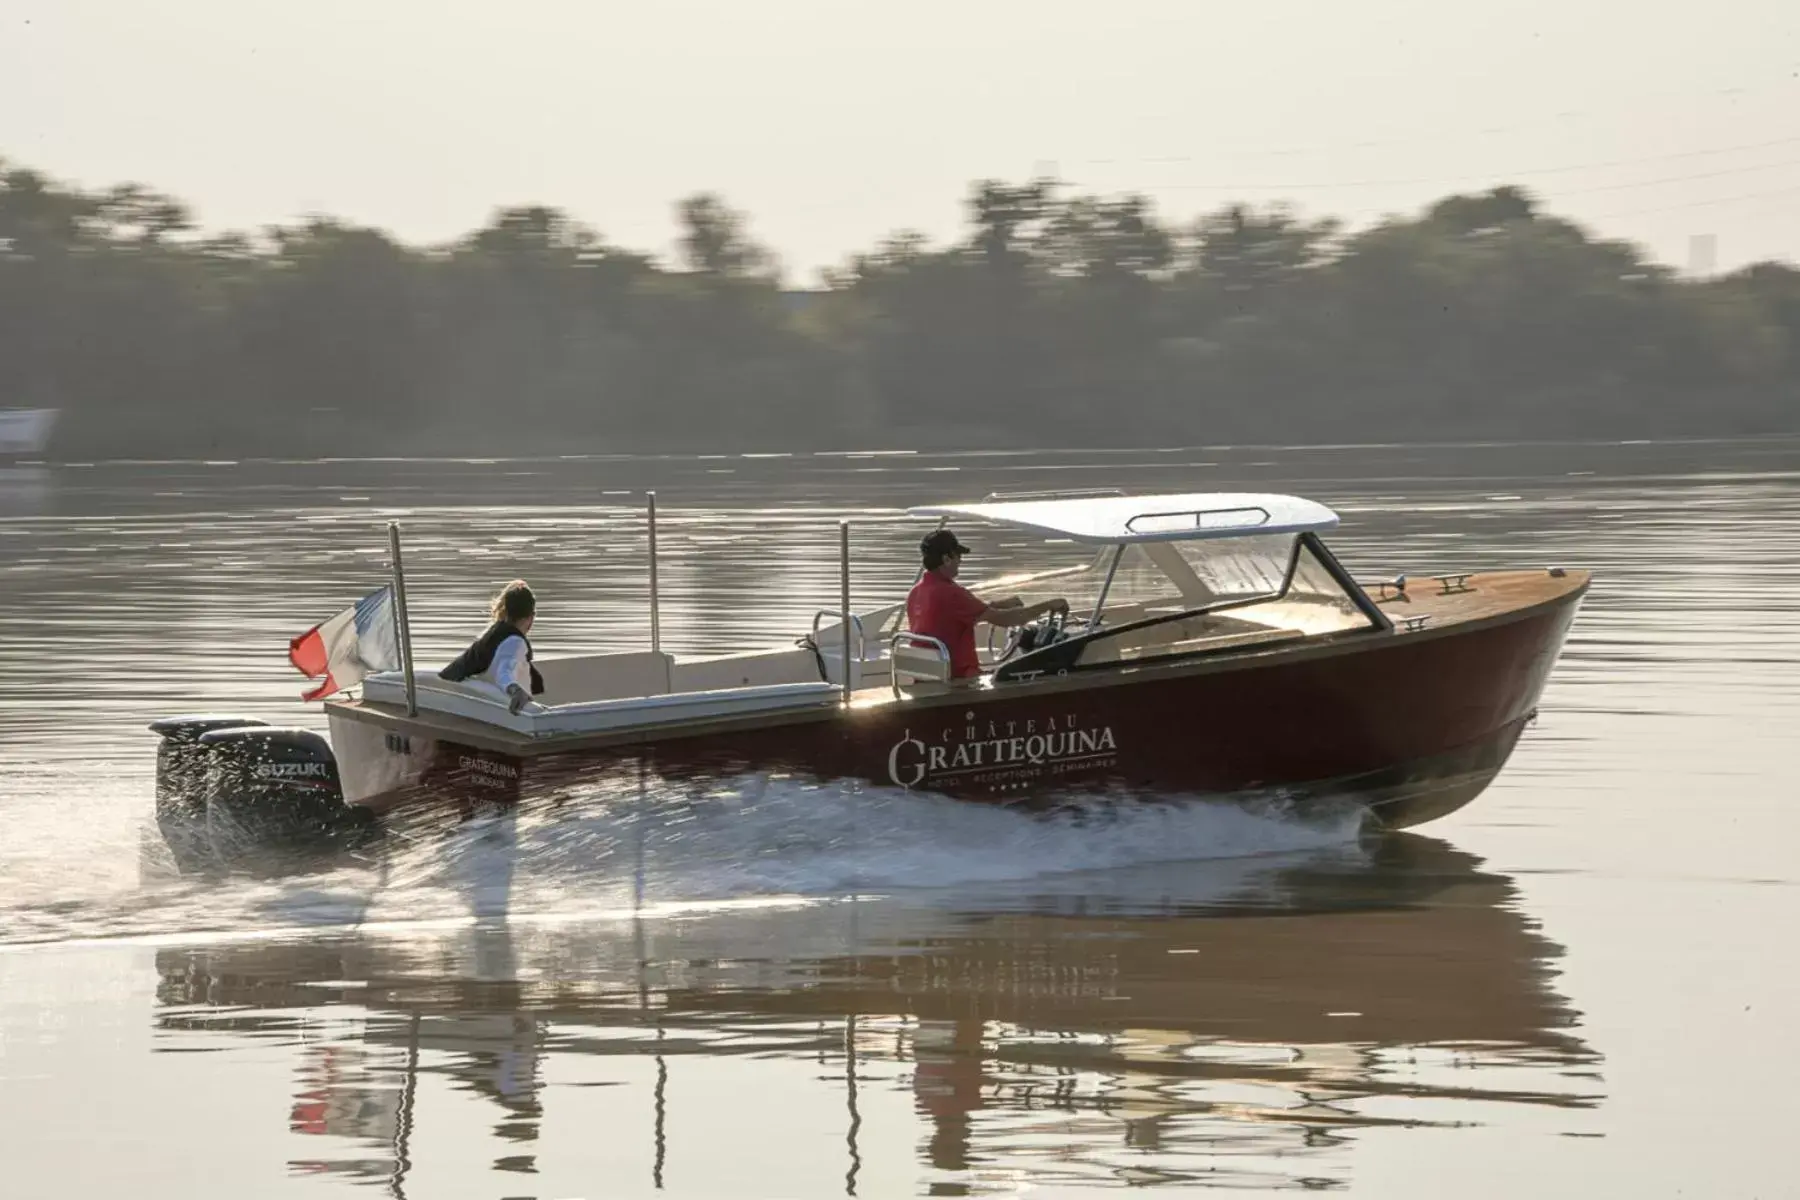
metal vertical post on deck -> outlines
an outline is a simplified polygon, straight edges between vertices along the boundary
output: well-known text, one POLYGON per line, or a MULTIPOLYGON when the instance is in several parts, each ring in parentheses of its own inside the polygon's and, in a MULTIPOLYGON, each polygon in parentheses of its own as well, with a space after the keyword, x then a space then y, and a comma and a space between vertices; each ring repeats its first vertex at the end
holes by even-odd
POLYGON ((656 494, 652 490, 648 494, 648 534, 650 609, 650 631, 651 647, 653 651, 660 652, 659 586, 656 505, 656 494))
POLYGON ((394 594, 396 631, 405 685, 406 710, 409 717, 417 716, 416 688, 410 639, 410 627, 405 590, 398 522, 390 521, 388 525, 392 582, 394 594))
POLYGON ((849 521, 840 521, 840 595, 842 622, 843 668, 843 684, 844 701, 847 706, 851 701, 853 690, 851 659, 850 561, 849 554, 849 521))
POLYGON ((1125 543, 1120 543, 1116 548, 1110 563, 1092 614, 1089 620, 1090 629, 1099 627, 1101 613, 1125 551, 1125 543))

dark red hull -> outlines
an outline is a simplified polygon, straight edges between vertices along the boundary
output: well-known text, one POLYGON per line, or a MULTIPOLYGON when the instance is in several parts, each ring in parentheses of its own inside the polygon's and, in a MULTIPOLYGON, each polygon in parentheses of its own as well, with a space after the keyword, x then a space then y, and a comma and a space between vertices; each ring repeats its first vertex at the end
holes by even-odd
POLYGON ((756 772, 935 793, 982 802, 1051 806, 1094 796, 1145 799, 1272 793, 1300 801, 1351 793, 1395 828, 1432 819, 1467 803, 1499 772, 1536 705, 1581 600, 1580 589, 1502 618, 1402 634, 1382 633, 1291 651, 1236 655, 1203 662, 947 694, 898 704, 872 704, 822 712, 798 723, 704 732, 527 757, 440 743, 421 784, 441 802, 446 792, 503 800, 568 788, 604 795, 636 784, 640 772, 671 782, 756 772))

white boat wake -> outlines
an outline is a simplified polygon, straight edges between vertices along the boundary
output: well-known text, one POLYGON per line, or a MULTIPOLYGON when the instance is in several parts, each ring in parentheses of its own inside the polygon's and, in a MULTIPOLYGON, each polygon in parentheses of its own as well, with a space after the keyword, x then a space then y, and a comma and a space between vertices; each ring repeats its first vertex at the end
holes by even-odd
POLYGON ((535 806, 438 830, 416 830, 381 856, 328 871, 277 879, 149 879, 139 891, 10 909, 0 923, 0 946, 127 938, 153 941, 284 937, 295 932, 499 919, 529 923, 667 915, 707 908, 828 902, 846 897, 912 892, 929 904, 983 904, 1049 888, 1078 898, 1095 886, 1119 902, 1120 869, 1193 862, 1196 869, 1158 868, 1129 902, 1155 904, 1175 893, 1190 904, 1230 889, 1264 857, 1354 846, 1361 817, 1356 807, 1300 820, 1266 799, 1250 804, 1163 798, 1154 803, 1094 803, 1038 814, 891 790, 744 778, 718 782, 704 793, 663 791, 597 805, 535 806))

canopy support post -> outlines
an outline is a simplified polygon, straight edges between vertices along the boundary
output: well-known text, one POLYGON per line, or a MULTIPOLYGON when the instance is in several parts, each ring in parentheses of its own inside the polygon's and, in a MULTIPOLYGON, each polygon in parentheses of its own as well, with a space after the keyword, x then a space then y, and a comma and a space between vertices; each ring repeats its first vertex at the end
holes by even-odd
POLYGON ((843 700, 847 707, 851 702, 854 685, 852 676, 850 592, 849 521, 839 521, 840 545, 840 600, 842 619, 843 670, 843 700))
POLYGON ((1090 630, 1099 627, 1101 613, 1126 548, 1125 543, 1119 543, 1116 547, 1089 621, 1090 630))
POLYGON ((651 649, 655 652, 660 652, 661 646, 660 630, 657 519, 656 493, 651 491, 647 493, 648 503, 648 542, 650 609, 650 631, 651 649))

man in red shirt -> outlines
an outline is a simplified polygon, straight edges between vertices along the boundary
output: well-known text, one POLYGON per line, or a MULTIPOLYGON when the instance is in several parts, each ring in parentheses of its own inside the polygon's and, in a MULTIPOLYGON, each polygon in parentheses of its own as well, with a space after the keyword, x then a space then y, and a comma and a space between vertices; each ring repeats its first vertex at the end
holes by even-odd
POLYGON ((1068 612, 1068 602, 1061 598, 1026 606, 1017 597, 990 604, 955 582, 963 556, 969 552, 949 529, 940 529, 926 536, 920 543, 924 572, 906 599, 908 626, 912 632, 938 639, 950 650, 952 680, 976 679, 981 673, 973 631, 981 623, 1004 627, 1022 626, 1049 612, 1068 612))

